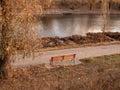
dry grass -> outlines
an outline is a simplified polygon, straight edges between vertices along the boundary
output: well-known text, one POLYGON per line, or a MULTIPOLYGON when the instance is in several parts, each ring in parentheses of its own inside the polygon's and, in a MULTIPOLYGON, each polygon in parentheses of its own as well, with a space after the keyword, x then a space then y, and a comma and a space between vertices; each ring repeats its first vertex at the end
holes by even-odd
POLYGON ((54 50, 63 49, 76 48, 90 46, 96 46, 105 45, 116 44, 120 44, 120 40, 119 39, 120 33, 117 33, 107 32, 105 33, 87 33, 87 35, 85 36, 76 35, 70 36, 63 38, 55 37, 51 38, 47 37, 49 38, 43 38, 42 40, 43 48, 38 49, 37 51, 45 51, 54 50))
POLYGON ((36 52, 40 51, 39 52, 47 51, 58 50, 65 49, 76 48, 87 47, 92 46, 96 46, 107 45, 111 45, 120 44, 119 40, 117 43, 117 41, 115 42, 109 42, 99 43, 91 44, 93 43, 89 44, 86 44, 80 45, 73 43, 69 45, 64 46, 60 46, 52 47, 43 48, 36 50, 36 52))
POLYGON ((4 80, 0 80, 0 90, 39 90, 119 90, 120 88, 120 55, 113 55, 111 56, 106 56, 94 58, 82 60, 83 63, 80 65, 74 66, 62 67, 54 68, 49 70, 49 69, 44 68, 44 66, 41 66, 29 67, 15 70, 14 77, 10 79, 4 80))

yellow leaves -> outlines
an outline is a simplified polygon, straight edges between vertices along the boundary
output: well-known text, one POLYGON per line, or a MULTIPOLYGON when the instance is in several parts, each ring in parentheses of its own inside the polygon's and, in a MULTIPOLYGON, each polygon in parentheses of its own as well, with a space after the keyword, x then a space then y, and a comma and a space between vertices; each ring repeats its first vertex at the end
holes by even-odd
POLYGON ((45 5, 48 7, 50 7, 52 2, 52 0, 45 0, 45 5))
POLYGON ((10 49, 10 47, 8 47, 7 46, 6 51, 9 51, 10 49))
POLYGON ((10 55, 12 53, 18 53, 16 52, 20 49, 21 50, 26 50, 26 52, 33 51, 33 48, 32 47, 35 41, 38 37, 36 34, 36 29, 34 25, 32 24, 39 18, 35 17, 36 13, 37 15, 41 15, 42 11, 42 7, 41 2, 40 0, 4 0, 2 4, 2 8, 5 12, 3 16, 4 20, 3 23, 4 21, 4 26, 3 28, 4 32, 2 33, 3 37, 2 45, 4 45, 1 47, 5 47, 4 50, 5 51, 8 53, 9 51, 10 55))

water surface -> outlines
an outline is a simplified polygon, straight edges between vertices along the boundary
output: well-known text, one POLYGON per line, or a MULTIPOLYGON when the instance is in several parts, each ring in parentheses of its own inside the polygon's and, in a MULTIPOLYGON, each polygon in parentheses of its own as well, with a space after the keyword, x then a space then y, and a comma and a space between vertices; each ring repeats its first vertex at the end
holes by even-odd
MULTIPOLYGON (((63 16, 56 16, 44 17, 42 20, 42 22, 39 22, 36 24, 39 29, 39 33, 41 37, 52 37, 56 36, 63 37, 74 35, 84 35, 89 32, 102 32, 103 25, 102 23, 103 21, 101 16, 97 15, 67 15, 63 16)), ((117 32, 120 32, 120 15, 112 15, 110 18, 109 23, 108 30, 105 31, 117 32)))

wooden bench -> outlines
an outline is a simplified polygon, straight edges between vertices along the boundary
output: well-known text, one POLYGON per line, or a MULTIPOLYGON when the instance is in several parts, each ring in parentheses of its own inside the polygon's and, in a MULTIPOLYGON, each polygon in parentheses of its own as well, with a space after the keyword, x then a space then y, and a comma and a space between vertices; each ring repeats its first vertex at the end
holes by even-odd
POLYGON ((51 61, 50 61, 52 65, 53 63, 54 62, 59 61, 63 62, 61 61, 67 60, 71 60, 75 61, 76 54, 69 54, 71 55, 67 55, 59 56, 51 57, 51 61))

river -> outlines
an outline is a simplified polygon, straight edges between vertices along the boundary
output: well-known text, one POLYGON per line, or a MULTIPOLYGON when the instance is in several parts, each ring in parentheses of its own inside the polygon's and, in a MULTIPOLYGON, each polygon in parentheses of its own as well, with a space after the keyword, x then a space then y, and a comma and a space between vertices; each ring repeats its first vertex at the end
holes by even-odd
MULTIPOLYGON (((56 37, 54 36, 64 37, 74 35, 86 35, 86 33, 91 32, 102 32, 103 22, 102 17, 99 15, 66 15, 62 16, 49 16, 42 18, 42 21, 37 23, 37 25, 36 23, 38 30, 39 28, 39 33, 41 37, 56 37)), ((116 32, 120 32, 120 15, 111 15, 109 21, 109 25, 107 30, 105 31, 116 32)))

